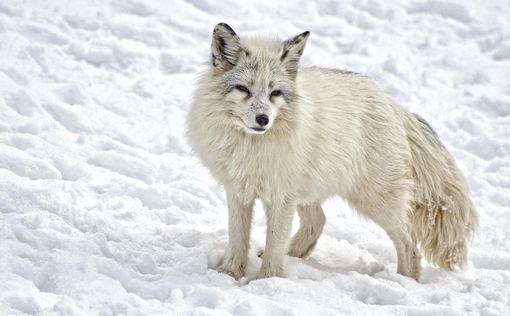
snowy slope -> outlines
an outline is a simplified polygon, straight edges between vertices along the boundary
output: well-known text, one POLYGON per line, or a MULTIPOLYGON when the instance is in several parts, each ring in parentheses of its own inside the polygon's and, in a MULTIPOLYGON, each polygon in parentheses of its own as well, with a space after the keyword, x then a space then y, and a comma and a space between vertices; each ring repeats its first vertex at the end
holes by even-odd
POLYGON ((94 0, 53 1, 1 0, 0 5, 0 315, 32 314, 47 315, 390 315, 510 315, 510 80, 510 1, 351 1, 317 0, 280 4, 267 0, 257 2, 197 0, 188 1, 94 0), (215 23, 225 21, 241 34, 277 34, 286 38, 309 29, 312 33, 302 61, 306 64, 348 68, 368 75, 404 106, 428 119, 467 175, 482 224, 471 245, 470 268, 451 273, 426 265, 419 283, 396 274, 396 255, 389 239, 380 228, 360 218, 337 198, 326 203, 327 226, 310 260, 288 259, 289 277, 252 281, 260 263, 254 252, 264 244, 265 224, 263 209, 257 205, 248 276, 239 283, 214 271, 227 242, 227 210, 223 191, 191 154, 182 136, 183 124, 195 78, 209 55, 210 36, 215 23))

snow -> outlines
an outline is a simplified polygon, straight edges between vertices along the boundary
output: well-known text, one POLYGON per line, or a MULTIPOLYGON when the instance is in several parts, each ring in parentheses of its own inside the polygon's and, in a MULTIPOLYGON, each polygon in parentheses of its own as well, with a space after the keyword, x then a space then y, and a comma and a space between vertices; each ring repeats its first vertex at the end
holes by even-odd
POLYGON ((510 2, 504 1, 341 1, 328 0, 280 2, 266 0, 254 2, 194 0, 190 1, 90 0, 58 1, 3 0, 0 4, 0 314, 81 315, 419 315, 510 315, 510 87, 507 80, 510 73, 510 2), (470 264, 464 271, 448 272, 425 264, 420 283, 396 274, 396 254, 389 238, 374 224, 361 218, 339 199, 328 200, 325 207, 328 223, 310 260, 288 258, 288 278, 254 280, 260 261, 255 252, 264 245, 265 221, 261 204, 257 204, 247 276, 239 282, 214 270, 227 243, 227 213, 224 192, 191 153, 183 137, 184 121, 197 75, 208 60, 211 32, 216 23, 226 21, 240 34, 274 34, 287 38, 309 29, 311 34, 302 63, 344 68, 367 74, 395 99, 430 122, 466 174, 482 222, 470 248, 470 264))

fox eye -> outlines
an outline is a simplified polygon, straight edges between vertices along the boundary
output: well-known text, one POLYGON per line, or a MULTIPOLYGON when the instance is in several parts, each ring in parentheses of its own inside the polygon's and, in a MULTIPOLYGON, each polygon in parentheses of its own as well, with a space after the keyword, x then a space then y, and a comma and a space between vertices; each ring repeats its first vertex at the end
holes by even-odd
POLYGON ((236 89, 240 91, 245 93, 250 96, 251 94, 250 90, 245 86, 241 85, 236 85, 235 88, 236 89))
POLYGON ((277 97, 282 95, 282 91, 280 90, 275 90, 271 92, 271 96, 273 97, 277 97))

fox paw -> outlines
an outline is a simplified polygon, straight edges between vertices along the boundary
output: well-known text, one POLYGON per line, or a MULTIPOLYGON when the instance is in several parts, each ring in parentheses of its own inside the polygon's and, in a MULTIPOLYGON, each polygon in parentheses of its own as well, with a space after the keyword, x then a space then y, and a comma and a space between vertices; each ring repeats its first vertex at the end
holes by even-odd
POLYGON ((300 258, 305 259, 309 257, 312 249, 310 248, 301 248, 294 247, 290 248, 287 254, 292 257, 300 258))
POLYGON ((265 265, 263 264, 257 275, 256 279, 261 279, 273 277, 284 277, 286 276, 283 264, 277 265, 265 265))
POLYGON ((235 279, 238 280, 243 277, 245 273, 246 263, 240 262, 235 261, 237 260, 229 260, 224 257, 221 264, 215 269, 220 273, 223 273, 229 275, 235 279))

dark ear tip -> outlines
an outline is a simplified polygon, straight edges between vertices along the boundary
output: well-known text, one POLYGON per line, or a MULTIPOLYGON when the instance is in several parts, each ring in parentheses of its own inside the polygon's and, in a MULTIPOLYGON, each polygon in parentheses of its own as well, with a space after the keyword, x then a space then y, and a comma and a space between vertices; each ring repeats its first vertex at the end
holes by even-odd
POLYGON ((221 22, 217 24, 215 28, 222 27, 230 28, 231 27, 227 24, 223 22, 221 22))
POLYGON ((303 38, 304 37, 308 37, 310 33, 310 31, 306 31, 302 33, 303 38))
POLYGON ((228 32, 232 35, 236 35, 236 34, 232 28, 227 24, 223 22, 219 22, 215 27, 213 33, 217 32, 219 30, 224 30, 228 32))

